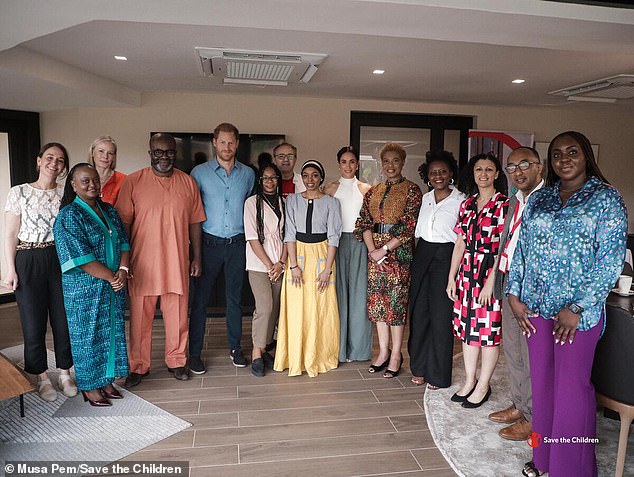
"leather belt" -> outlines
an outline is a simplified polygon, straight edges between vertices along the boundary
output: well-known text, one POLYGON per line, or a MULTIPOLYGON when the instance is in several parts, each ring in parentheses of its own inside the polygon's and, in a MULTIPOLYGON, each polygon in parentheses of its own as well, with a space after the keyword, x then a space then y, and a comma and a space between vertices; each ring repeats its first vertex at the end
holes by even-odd
POLYGON ((373 232, 376 233, 387 233, 397 224, 389 224, 375 223, 373 226, 373 232))

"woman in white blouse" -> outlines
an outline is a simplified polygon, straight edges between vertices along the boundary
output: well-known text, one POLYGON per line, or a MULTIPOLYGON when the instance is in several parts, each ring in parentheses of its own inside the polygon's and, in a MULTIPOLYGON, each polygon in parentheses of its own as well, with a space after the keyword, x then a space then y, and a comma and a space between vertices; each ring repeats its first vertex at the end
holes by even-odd
POLYGON ((451 386, 453 340, 452 329, 452 311, 453 303, 445 293, 444 278, 448 275, 456 236, 454 231, 461 202, 467 197, 452 186, 457 175, 457 163, 451 152, 443 151, 429 151, 426 155, 426 159, 419 169, 422 180, 431 189, 423 197, 415 232, 417 243, 414 259, 411 267, 412 275, 410 290, 410 331, 408 345, 413 384, 420 385, 428 382, 428 389, 444 388, 451 386))
POLYGON ((247 241, 246 250, 246 266, 252 291, 255 299, 255 307, 252 323, 252 339, 253 345, 251 371, 254 376, 261 377, 265 376, 265 368, 273 369, 274 358, 266 351, 266 347, 272 343, 274 330, 279 313, 280 294, 287 253, 283 240, 284 228, 284 203, 282 198, 281 173, 273 163, 265 163, 260 166, 256 179, 256 194, 246 200, 244 210, 245 237, 247 241))
POLYGON ((369 361, 372 356, 372 327, 367 314, 367 248, 364 242, 357 240, 353 234, 356 222, 363 203, 363 198, 371 186, 358 180, 356 174, 359 168, 358 154, 352 146, 347 146, 340 149, 337 154, 337 161, 341 175, 340 179, 327 185, 324 189, 325 193, 337 199, 341 205, 342 219, 342 232, 336 258, 337 268, 336 285, 340 325, 340 339, 339 362, 369 361))
POLYGON ((48 366, 45 340, 49 319, 53 337, 56 365, 61 371, 57 381, 59 389, 68 397, 76 395, 78 390, 68 370, 73 366, 69 334, 64 305, 61 282, 61 271, 55 248, 53 233, 53 224, 59 210, 63 189, 58 186, 57 179, 68 171, 69 161, 65 147, 58 143, 49 143, 43 146, 37 157, 38 178, 35 182, 18 185, 10 189, 5 208, 5 254, 7 265, 6 285, 15 292, 23 332, 25 372, 38 376, 38 391, 43 400, 54 401, 58 394, 51 382, 47 373, 48 366))

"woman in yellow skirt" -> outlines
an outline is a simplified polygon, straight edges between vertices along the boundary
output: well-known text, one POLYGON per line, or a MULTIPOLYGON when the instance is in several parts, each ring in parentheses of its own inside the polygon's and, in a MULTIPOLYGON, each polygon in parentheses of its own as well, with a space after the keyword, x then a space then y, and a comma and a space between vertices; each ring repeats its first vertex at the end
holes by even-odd
POLYGON ((282 288, 276 353, 274 367, 276 371, 288 370, 289 376, 301 375, 304 370, 312 377, 338 367, 339 339, 340 328, 335 283, 335 256, 342 228, 341 212, 338 200, 319 191, 326 175, 323 167, 317 160, 308 160, 302 167, 302 179, 307 191, 289 196, 286 200, 286 220, 285 239, 288 249, 288 260, 282 288))

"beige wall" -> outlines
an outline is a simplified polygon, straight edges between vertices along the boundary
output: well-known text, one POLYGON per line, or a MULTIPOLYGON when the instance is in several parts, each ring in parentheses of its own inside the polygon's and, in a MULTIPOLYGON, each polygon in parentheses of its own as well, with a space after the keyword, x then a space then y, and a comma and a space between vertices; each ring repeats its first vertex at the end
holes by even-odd
MULTIPOLYGON (((535 132, 535 141, 547 142, 557 133, 570 129, 582 131, 600 148, 599 163, 604 174, 623 194, 630 209, 634 209, 634 114, 605 105, 568 105, 556 108, 516 107, 496 107, 477 105, 454 105, 344 99, 301 98, 258 95, 150 93, 143 95, 141 108, 87 108, 41 113, 42 142, 58 140, 68 147, 72 163, 85 160, 88 145, 98 135, 109 134, 117 140, 119 149, 118 162, 120 171, 127 173, 146 166, 148 162, 147 143, 149 131, 210 132, 220 122, 227 121, 236 124, 242 132, 257 133, 284 133, 289 141, 299 146, 299 161, 314 157, 324 162, 330 180, 337 176, 335 152, 349 141, 349 119, 351 110, 475 115, 477 128, 488 129, 535 132)), ((630 230, 634 230, 634 217, 630 216, 630 230)))

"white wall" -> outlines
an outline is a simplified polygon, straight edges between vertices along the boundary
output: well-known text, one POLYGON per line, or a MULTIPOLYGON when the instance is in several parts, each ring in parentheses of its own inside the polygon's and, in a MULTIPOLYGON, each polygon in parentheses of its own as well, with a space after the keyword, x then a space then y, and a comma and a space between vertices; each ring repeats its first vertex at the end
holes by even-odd
MULTIPOLYGON (((477 128, 535 132, 535 141, 548 142, 556 134, 565 130, 579 130, 600 146, 600 166, 607 178, 621 191, 630 207, 634 211, 634 116, 631 112, 604 105, 568 105, 560 107, 506 107, 474 105, 437 104, 331 98, 315 98, 256 95, 161 93, 143 94, 141 108, 85 108, 41 113, 42 142, 58 140, 68 147, 72 163, 85 160, 88 145, 98 135, 109 134, 117 140, 119 149, 118 166, 122 172, 131 172, 148 165, 147 144, 150 131, 199 132, 211 132, 218 123, 225 121, 233 123, 244 133, 284 133, 289 141, 298 146, 299 162, 309 158, 316 158, 323 162, 330 180, 337 174, 335 153, 338 149, 349 142, 350 110, 474 115, 477 128)), ((634 230, 634 217, 630 217, 630 230, 634 230)))

